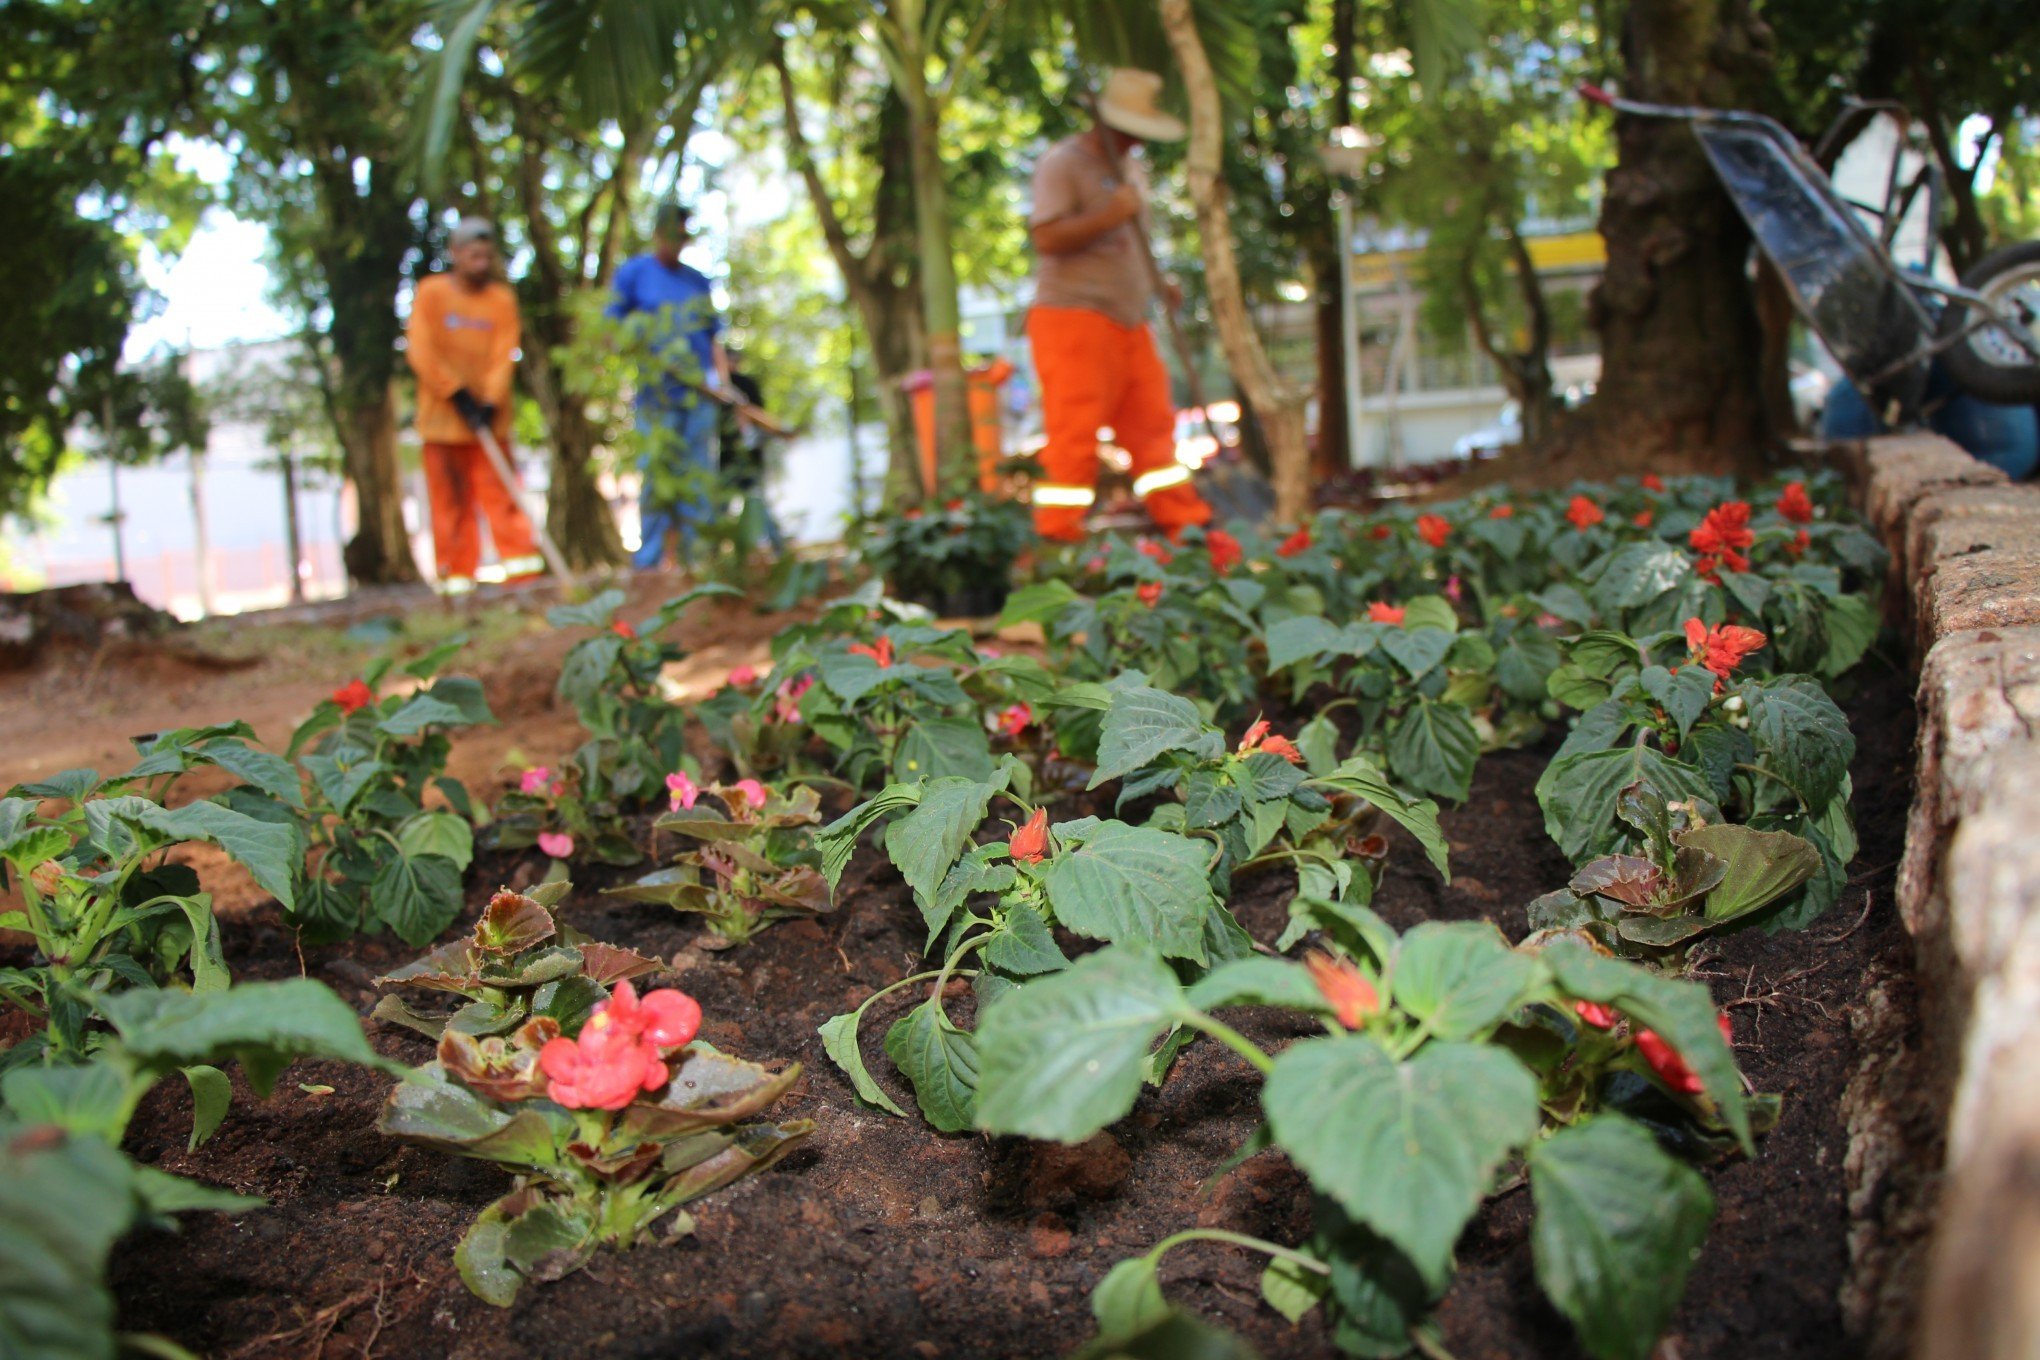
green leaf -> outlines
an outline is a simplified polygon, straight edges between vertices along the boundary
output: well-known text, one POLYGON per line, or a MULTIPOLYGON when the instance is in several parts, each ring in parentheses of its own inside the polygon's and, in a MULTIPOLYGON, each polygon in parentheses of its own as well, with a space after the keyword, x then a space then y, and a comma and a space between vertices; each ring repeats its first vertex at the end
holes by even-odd
POLYGON ((1818 669, 1823 676, 1838 677, 1857 664, 1875 641, 1881 625, 1877 605, 1865 595, 1845 594, 1829 602, 1825 615, 1826 651, 1818 669))
POLYGON ((311 774, 320 793, 337 812, 346 815, 363 792, 380 776, 390 768, 387 764, 354 751, 337 755, 309 754, 300 759, 304 767, 311 774))
POLYGON ((1724 822, 1690 829, 1677 837, 1681 845, 1699 848, 1727 863, 1726 874, 1707 896, 1704 912, 1708 922, 1730 921, 1759 909, 1800 887, 1821 868, 1821 853, 1805 838, 1782 831, 1764 831, 1724 822))
POLYGON ((1240 1005, 1277 1006, 1313 1013, 1328 1013, 1330 1007, 1304 967, 1288 960, 1255 955, 1225 963, 1196 981, 1188 990, 1187 1001, 1199 1012, 1240 1005))
POLYGON ((1666 543, 1654 541, 1628 545, 1616 550, 1607 560, 1591 589, 1593 603, 1603 615, 1613 615, 1620 611, 1647 604, 1686 579, 1692 570, 1684 554, 1666 543))
POLYGON ((463 708, 430 692, 421 692, 413 695, 396 710, 378 724, 376 730, 383 735, 402 738, 416 735, 433 726, 455 727, 469 725, 470 719, 463 708))
POLYGON ((620 588, 611 587, 580 603, 556 605, 547 611, 546 622, 554 628, 580 627, 606 628, 611 622, 617 610, 625 603, 627 593, 620 588))
POLYGON ((0 1233, 0 1354, 37 1360, 113 1360, 115 1301, 103 1281, 112 1244, 133 1225, 139 1212, 131 1165, 114 1147, 93 1137, 71 1136, 56 1140, 30 1140, 11 1127, 0 1138, 0 1233))
POLYGON ((1648 782, 1660 795, 1671 800, 1712 797, 1712 789, 1701 770, 1679 762, 1646 745, 1638 744, 1605 750, 1591 751, 1555 759, 1541 775, 1536 789, 1544 814, 1546 829, 1572 863, 1626 850, 1636 839, 1617 817, 1617 802, 1623 789, 1640 780, 1648 782))
POLYGON ((1751 736, 1769 760, 1765 763, 1782 775, 1804 799, 1809 811, 1824 807, 1839 789, 1855 752, 1855 742, 1844 716, 1816 679, 1796 675, 1745 685, 1739 691, 1747 705, 1751 736))
POLYGON ((1150 764, 1165 752, 1182 750, 1204 759, 1216 758, 1223 750, 1223 738, 1206 724, 1196 707, 1187 700, 1150 686, 1133 686, 1117 692, 1102 724, 1097 769, 1087 787, 1093 789, 1150 764))
POLYGON ((206 841, 219 846, 248 869, 258 884, 290 911, 295 906, 294 887, 301 845, 294 825, 264 821, 211 802, 200 801, 172 811, 144 802, 127 818, 173 839, 206 841))
POLYGON ((1116 1340, 1135 1336, 1166 1320, 1170 1311, 1159 1285, 1158 1262, 1144 1255, 1121 1260, 1114 1265, 1093 1291, 1091 1309, 1098 1323, 1101 1340, 1116 1340))
POLYGON ((1184 783, 1184 823, 1190 828, 1210 828, 1219 826, 1238 817, 1243 809, 1243 796, 1240 787, 1220 769, 1201 768, 1191 771, 1184 783))
POLYGON ((1682 742, 1693 726, 1706 711, 1712 698, 1714 677, 1701 666, 1687 664, 1676 675, 1659 666, 1646 667, 1639 676, 1644 689, 1661 705, 1676 724, 1682 742))
POLYGON ((369 897, 372 914, 412 947, 421 947, 439 936, 458 916, 464 901, 459 867, 451 860, 436 854, 393 853, 382 861, 370 885, 369 897))
POLYGON ((1480 752, 1480 738, 1466 709, 1454 704, 1420 698, 1388 726, 1387 763, 1397 779, 1412 788, 1461 803, 1469 796, 1474 766, 1480 752))
POLYGON ((103 997, 97 1006, 120 1033, 123 1051, 146 1068, 161 1072, 232 1057, 241 1060, 257 1093, 265 1093, 276 1072, 292 1057, 323 1057, 381 1068, 385 1065, 368 1044, 356 1013, 323 984, 304 977, 274 982, 245 982, 226 991, 205 994, 138 989, 103 997))
POLYGON ((821 855, 824 874, 833 891, 854 853, 857 842, 866 831, 881 818, 893 812, 918 805, 925 791, 922 785, 892 784, 816 833, 816 845, 821 855))
POLYGON ((1298 1323, 1322 1301, 1330 1286, 1329 1276, 1305 1268, 1292 1260, 1278 1257, 1270 1260, 1260 1278, 1260 1291, 1264 1301, 1292 1324, 1298 1323))
POLYGON ((193 1149, 210 1138, 224 1120, 231 1103, 231 1082, 225 1073, 208 1064, 195 1064, 181 1069, 192 1095, 194 1109, 192 1129, 187 1149, 193 1149))
POLYGON ((1703 1177, 1666 1154, 1651 1134, 1618 1114, 1604 1113, 1559 1132, 1532 1148, 1527 1160, 1536 1213, 1531 1233, 1537 1277, 1552 1301, 1576 1326, 1586 1351, 1600 1360, 1648 1360, 1662 1331, 1680 1303, 1688 1276, 1713 1214, 1714 1200, 1703 1177))
POLYGON ((1205 921, 1214 900, 1206 868, 1211 855, 1206 842, 1110 820, 1096 825, 1078 846, 1055 855, 1042 881, 1051 908, 1062 925, 1085 937, 1119 943, 1144 943, 1171 957, 1203 962, 1205 921))
POLYGON ((8 1072, 0 1082, 0 1100, 10 1118, 23 1125, 54 1125, 72 1133, 96 1137, 116 1147, 123 1140, 130 1113, 130 1083, 116 1064, 103 1058, 77 1066, 20 1066, 8 1072))
POLYGON ((988 939, 983 954, 986 963, 1004 973, 1025 977, 1061 970, 1068 966, 1068 960, 1057 945, 1045 918, 1033 907, 1021 901, 1008 906, 1002 914, 999 926, 988 939))
POLYGON ((1749 1115, 1735 1061, 1719 1030, 1716 1010, 1705 986, 1662 978, 1636 965, 1601 956, 1574 940, 1559 940, 1541 953, 1561 991, 1572 997, 1613 1006, 1663 1037, 1688 1065, 1747 1155, 1755 1154, 1749 1115))
POLYGON ((1421 679, 1444 660, 1456 642, 1456 633, 1435 627, 1414 627, 1406 618, 1404 628, 1384 630, 1378 645, 1389 656, 1414 680, 1421 679))
POLYGON ((1333 648, 1339 640, 1340 630, 1326 619, 1314 615, 1281 619, 1266 628, 1267 665, 1270 672, 1279 671, 1300 661, 1313 658, 1333 648))
POLYGON ((449 813, 422 812, 412 816, 399 826, 396 833, 400 848, 406 856, 436 855, 453 862, 459 870, 465 871, 473 861, 473 830, 465 819, 449 813))
POLYGON ((1506 694, 1521 703, 1534 704, 1546 698, 1548 680, 1561 664, 1561 655, 1555 639, 1541 629, 1525 624, 1515 629, 1498 652, 1496 663, 1496 679, 1506 694))
POLYGON ((961 1132, 973 1128, 979 1061, 975 1038, 952 1024, 940 1006, 940 996, 932 996, 909 1012, 889 1029, 885 1042, 886 1052, 914 1087, 919 1107, 931 1125, 941 1132, 961 1132))
POLYGON ((1450 602, 1440 594, 1428 594, 1408 599, 1404 604, 1404 618, 1401 626, 1405 630, 1436 629, 1455 634, 1459 628, 1458 616, 1450 602))
POLYGON ((1437 803, 1429 799, 1414 798, 1392 783, 1384 773, 1362 756, 1348 759, 1331 774, 1313 782, 1358 794, 1401 825, 1417 840, 1430 862, 1450 882, 1449 845, 1440 825, 1437 803))
POLYGON ((995 768, 986 732, 977 719, 965 717, 949 717, 916 721, 899 741, 890 774, 895 782, 909 783, 938 777, 958 777, 978 782, 990 781, 995 768))
POLYGON ((13 838, 0 853, 16 870, 24 876, 43 862, 63 856, 73 848, 73 837, 59 826, 39 826, 22 832, 13 838))
POLYGON ((1005 628, 1022 622, 1046 622, 1056 617, 1067 605, 1082 597, 1066 582, 1059 579, 1050 580, 1022 587, 1009 595, 996 627, 1005 628))
POLYGON ((1273 1135, 1317 1187, 1406 1253, 1428 1282, 1440 1285, 1449 1274, 1452 1247, 1462 1227, 1477 1208, 1503 1158, 1537 1133, 1539 1114, 1536 1080, 1513 1057, 1493 1047, 1445 1042, 1428 1043, 1409 1061, 1398 1062, 1369 1035, 1352 1034, 1297 1042, 1278 1057, 1261 1096, 1273 1135))
POLYGON ((1492 923, 1430 921, 1419 924, 1404 935, 1397 950, 1390 981, 1395 1003, 1428 1027, 1434 1038, 1450 1040, 1477 1038, 1496 1027, 1516 1009, 1539 971, 1531 959, 1510 949, 1492 923))
POLYGON ((253 748, 238 740, 221 740, 208 744, 202 754, 213 764, 294 808, 303 807, 303 791, 301 778, 296 766, 274 753, 253 748))
POLYGON ((888 828, 885 841, 887 853, 921 903, 932 903, 951 867, 971 844, 993 798, 1003 785, 1003 776, 986 783, 958 777, 940 777, 925 783, 917 807, 888 828))
POLYGON ((1149 1047, 1172 1025, 1190 1014, 1173 970, 1155 954, 1132 947, 1110 947, 1086 956, 1067 969, 1029 983, 989 1008, 979 1024, 978 1127, 993 1132, 1078 1143, 1128 1113, 1141 1090, 1149 1047))
POLYGON ((857 1010, 832 1017, 818 1028, 826 1054, 850 1079, 858 1098, 868 1104, 902 1117, 907 1113, 875 1082, 864 1063, 857 1033, 864 1009, 860 1006, 857 1010))

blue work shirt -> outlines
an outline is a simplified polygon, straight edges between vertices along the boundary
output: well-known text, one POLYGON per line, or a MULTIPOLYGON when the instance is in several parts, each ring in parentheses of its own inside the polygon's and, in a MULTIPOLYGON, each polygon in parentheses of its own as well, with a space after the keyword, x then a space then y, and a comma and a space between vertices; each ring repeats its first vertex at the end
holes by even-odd
POLYGON ((691 379, 713 386, 718 381, 713 362, 713 345, 724 324, 716 311, 707 277, 684 262, 668 267, 650 253, 623 262, 614 276, 614 296, 604 315, 619 320, 636 313, 659 317, 655 332, 656 352, 669 357, 674 371, 661 392, 640 392, 639 398, 672 410, 691 406, 698 397, 681 379, 691 379), (678 348, 684 344, 700 367, 696 373, 678 348))

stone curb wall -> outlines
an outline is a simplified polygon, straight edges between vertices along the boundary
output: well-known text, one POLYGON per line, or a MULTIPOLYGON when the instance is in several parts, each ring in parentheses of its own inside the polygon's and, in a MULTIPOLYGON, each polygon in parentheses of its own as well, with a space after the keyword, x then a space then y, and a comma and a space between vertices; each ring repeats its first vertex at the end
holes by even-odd
POLYGON ((2001 474, 1936 436, 1895 436, 1846 447, 1835 455, 1893 556, 1886 610, 1920 666, 1916 785, 1896 887, 1897 905, 1916 950, 1922 1031, 1867 1055, 1850 1087, 1852 1217, 1870 1229, 1852 1236, 1853 1296, 1844 1300, 1872 1355, 1936 1360, 2027 1360, 2040 1355, 2040 487, 2009 485, 2001 474))

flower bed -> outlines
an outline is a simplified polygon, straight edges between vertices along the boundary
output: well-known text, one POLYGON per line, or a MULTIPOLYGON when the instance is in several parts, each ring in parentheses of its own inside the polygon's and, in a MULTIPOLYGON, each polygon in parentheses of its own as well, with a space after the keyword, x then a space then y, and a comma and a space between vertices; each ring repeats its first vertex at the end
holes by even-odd
MULTIPOLYGON (((488 1335, 434 1285, 451 1269, 520 1330, 615 1270, 672 1299, 685 1263, 695 1339, 894 1355, 907 1331, 848 1284, 788 1293, 789 1280, 854 1265, 903 1291, 944 1326, 911 1330, 923 1353, 1033 1354, 1099 1333, 1103 1351, 1247 1337, 1264 1350, 1586 1352, 1640 1358, 1668 1326, 1701 1355, 1791 1334, 1797 1354, 1838 1352, 1839 1152, 1843 979, 1826 969, 1890 951, 1887 927, 1849 928, 1859 855, 1890 848, 1889 779, 1866 801, 1854 772, 1889 755, 1896 684, 1856 665, 1874 640, 1878 545, 1834 509, 1834 489, 1792 482, 1740 501, 1724 485, 1693 481, 1471 502, 1366 520, 1331 515, 1285 536, 1105 546, 1014 594, 1006 617, 1044 624, 1044 655, 1003 655, 863 594, 778 637, 771 672, 740 674, 690 716, 661 691, 685 597, 640 623, 617 617, 620 595, 553 612, 558 627, 585 630, 557 687, 588 732, 579 751, 521 773, 482 834, 467 893, 549 863, 543 893, 497 896, 471 937, 402 969, 378 929, 421 942, 471 856, 463 798, 423 803, 452 726, 489 717, 457 678, 410 699, 343 685, 321 743, 263 763, 211 728, 144 751, 145 763, 212 761, 254 783, 173 821, 128 794, 118 823, 206 836, 275 877, 297 935, 373 932, 314 952, 318 972, 358 985, 366 959, 395 983, 465 998, 434 1013, 385 997, 376 1014, 437 1036, 437 1061, 395 1088, 348 1074, 304 1083, 254 1120, 346 1125, 361 1098, 386 1096, 386 1133, 527 1175, 509 1188, 413 1153, 349 1149, 359 1198, 316 1157, 292 1161, 307 1227, 339 1212, 384 1222, 407 1201, 461 1242, 415 1229, 367 1283, 302 1326, 441 1327, 488 1335), (1814 1247, 1790 1269, 1739 1233, 1784 1221, 1814 1247), (696 762, 679 728, 695 715, 734 768, 696 762), (682 991, 631 992, 668 948, 691 939, 671 968, 682 991), (948 1138, 973 1129, 1065 1139, 1075 1148, 948 1138), (1876 741, 1860 747, 1831 691, 1870 718, 1876 741), (854 1238, 892 1233, 900 1249, 878 1265, 854 1238), (708 919, 697 940, 663 906, 708 919), (657 1228, 670 1248, 628 1250, 657 1228)), ((173 932, 135 970, 92 973, 114 989, 278 972, 274 951, 221 960, 173 932)), ((11 857, 89 865, 111 845, 97 830, 68 852, 40 829, 11 857)), ((183 1257, 126 1247, 124 1269, 173 1286, 183 1257)), ((245 1114, 188 1156, 239 1166, 245 1114)), ((190 1079, 206 1134, 225 1112, 225 1075, 190 1079)), ((383 1033, 383 1059, 426 1064, 425 1041, 383 1033)), ((141 1127, 160 1133, 177 1097, 159 1087, 141 1127)), ((303 1342, 279 1317, 255 1348, 303 1342)), ((295 1263, 262 1262, 258 1302, 295 1263)), ((673 1345, 673 1320, 627 1327, 673 1345)), ((245 1324, 209 1335, 216 1348, 250 1340, 245 1324)), ((89 1016, 57 1057, 86 1051, 89 1016)))

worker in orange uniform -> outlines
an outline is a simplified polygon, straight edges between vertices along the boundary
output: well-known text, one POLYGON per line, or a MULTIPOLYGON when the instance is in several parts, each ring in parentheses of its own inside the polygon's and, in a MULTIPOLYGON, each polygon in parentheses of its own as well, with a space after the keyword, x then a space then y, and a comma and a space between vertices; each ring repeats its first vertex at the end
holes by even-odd
POLYGON ((1080 541, 1097 482, 1100 428, 1107 425, 1131 458, 1135 492, 1156 524, 1170 534, 1211 521, 1211 509, 1190 485, 1190 472, 1175 457, 1175 414, 1168 376, 1145 315, 1159 285, 1171 307, 1181 304, 1180 289, 1150 270, 1138 235, 1146 210, 1146 178, 1141 163, 1128 155, 1147 141, 1177 141, 1187 129, 1156 104, 1163 81, 1151 72, 1112 70, 1096 103, 1096 125, 1049 148, 1035 169, 1030 231, 1038 256, 1035 297, 1026 323, 1045 414, 1044 476, 1033 491, 1036 532, 1050 540, 1080 541))
POLYGON ((417 285, 407 328, 407 356, 418 382, 418 431, 424 443, 423 461, 429 496, 436 568, 442 590, 451 595, 472 591, 481 554, 479 518, 485 514, 503 571, 512 581, 541 573, 545 562, 536 552, 532 526, 513 489, 497 475, 480 444, 477 432, 491 429, 500 449, 509 446, 511 381, 520 337, 520 321, 514 291, 494 276, 497 257, 495 231, 487 220, 468 216, 455 227, 448 241, 448 270, 428 276, 417 285))

